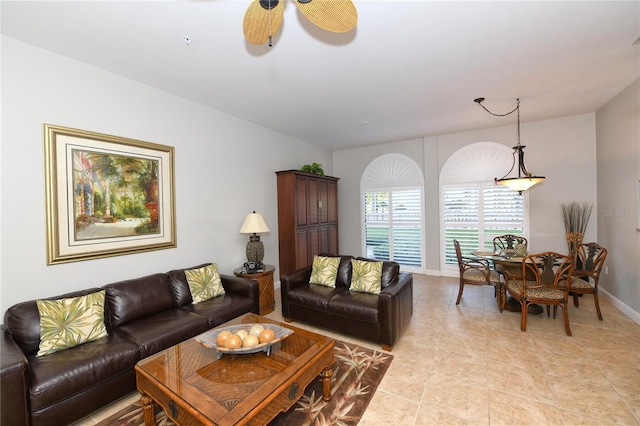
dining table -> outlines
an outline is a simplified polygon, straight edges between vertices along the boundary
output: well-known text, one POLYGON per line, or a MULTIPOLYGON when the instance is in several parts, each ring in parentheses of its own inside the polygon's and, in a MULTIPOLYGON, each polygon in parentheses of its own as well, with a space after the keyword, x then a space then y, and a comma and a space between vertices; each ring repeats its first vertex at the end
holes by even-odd
MULTIPOLYGON (((492 251, 482 251, 481 250, 470 252, 473 256, 487 260, 497 266, 499 265, 502 268, 495 268, 501 273, 500 269, 505 270, 513 276, 522 276, 522 262, 525 257, 515 256, 512 250, 506 250, 498 252, 492 251)), ((510 312, 521 312, 521 306, 518 301, 509 296, 506 301, 504 309, 510 312)), ((531 304, 528 309, 528 313, 537 315, 542 313, 544 310, 542 306, 535 304, 531 304)), ((530 280, 535 280, 535 277, 529 277, 530 280)))

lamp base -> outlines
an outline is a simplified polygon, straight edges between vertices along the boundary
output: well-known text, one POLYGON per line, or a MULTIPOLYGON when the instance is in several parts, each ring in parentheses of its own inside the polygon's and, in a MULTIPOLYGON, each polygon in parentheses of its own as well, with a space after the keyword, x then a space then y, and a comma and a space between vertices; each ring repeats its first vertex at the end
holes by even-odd
POLYGON ((247 244, 246 249, 246 255, 248 262, 258 263, 258 264, 262 265, 262 261, 264 258, 264 245, 259 236, 255 234, 250 236, 250 240, 247 244))

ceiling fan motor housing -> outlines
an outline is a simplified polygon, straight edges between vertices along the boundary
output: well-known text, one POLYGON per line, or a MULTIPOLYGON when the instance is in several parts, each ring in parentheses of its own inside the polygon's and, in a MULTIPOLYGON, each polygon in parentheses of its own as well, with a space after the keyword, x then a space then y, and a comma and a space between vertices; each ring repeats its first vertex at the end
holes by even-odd
POLYGON ((279 4, 279 0, 259 0, 260 5, 265 9, 270 10, 274 8, 279 4))

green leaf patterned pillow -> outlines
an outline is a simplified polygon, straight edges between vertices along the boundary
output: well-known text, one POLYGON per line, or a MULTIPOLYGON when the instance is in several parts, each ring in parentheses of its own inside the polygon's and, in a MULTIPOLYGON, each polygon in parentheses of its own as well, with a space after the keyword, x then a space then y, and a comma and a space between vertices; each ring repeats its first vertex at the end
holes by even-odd
POLYGON ((189 270, 185 270, 185 273, 194 304, 200 303, 225 293, 218 270, 217 264, 215 263, 201 268, 189 270))
POLYGON ((350 290, 375 294, 379 294, 381 291, 381 281, 383 261, 378 262, 364 261, 352 259, 352 275, 350 287, 350 290))
POLYGON ((35 356, 41 356, 49 354, 108 336, 104 321, 105 290, 78 297, 53 300, 36 300, 40 318, 40 339, 39 350, 35 356))
POLYGON ((310 279, 310 283, 313 284, 322 285, 330 287, 335 287, 338 270, 340 263, 340 257, 326 257, 315 255, 312 266, 312 271, 310 279))

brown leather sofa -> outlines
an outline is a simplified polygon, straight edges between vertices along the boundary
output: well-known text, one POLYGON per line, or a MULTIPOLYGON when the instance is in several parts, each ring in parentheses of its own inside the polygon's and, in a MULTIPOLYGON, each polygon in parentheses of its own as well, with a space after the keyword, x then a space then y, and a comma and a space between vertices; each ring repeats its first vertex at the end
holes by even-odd
MULTIPOLYGON (((336 281, 335 288, 310 284, 312 265, 282 277, 281 278, 282 315, 286 321, 297 320, 350 335, 356 337, 380 343, 383 349, 390 351, 407 327, 413 312, 413 277, 410 273, 400 272, 398 263, 389 261, 383 262, 382 277, 382 290, 379 295, 353 291, 349 290, 351 279, 351 260, 354 256, 340 256, 341 260, 336 281)), ((370 260, 372 259, 356 258, 360 260, 370 260)))
MULTIPOLYGON (((36 301, 22 302, 11 307, 5 312, 1 348, 0 390, 1 412, 0 424, 9 426, 28 425, 60 425, 69 424, 135 390, 136 384, 134 367, 139 360, 201 333, 247 312, 259 313, 259 289, 257 281, 225 275, 221 275, 225 294, 194 306, 183 269, 105 285, 105 324, 109 333, 107 337, 37 358, 40 336, 40 322, 36 301)), ((55 299, 74 297, 99 291, 99 287, 48 298, 55 299)))

